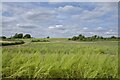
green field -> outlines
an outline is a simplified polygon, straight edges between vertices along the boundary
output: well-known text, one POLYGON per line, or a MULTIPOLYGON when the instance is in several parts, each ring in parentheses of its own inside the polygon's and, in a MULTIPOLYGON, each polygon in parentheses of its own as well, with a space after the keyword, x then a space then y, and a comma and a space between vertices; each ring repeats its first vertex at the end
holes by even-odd
POLYGON ((29 40, 25 39, 25 44, 20 45, 8 46, 4 46, 2 49, 2 77, 5 78, 117 78, 118 72, 118 45, 117 41, 107 41, 87 42, 81 42, 69 41, 66 39, 62 38, 58 39, 54 38, 55 39, 50 39, 49 38, 50 42, 31 42, 30 38, 29 40))

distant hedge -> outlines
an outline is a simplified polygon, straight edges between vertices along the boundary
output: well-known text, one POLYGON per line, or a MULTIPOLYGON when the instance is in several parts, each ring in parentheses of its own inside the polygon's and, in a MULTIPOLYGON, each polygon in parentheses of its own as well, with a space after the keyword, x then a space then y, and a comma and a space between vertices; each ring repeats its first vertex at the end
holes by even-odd
POLYGON ((49 40, 33 40, 30 42, 49 42, 49 40))
POLYGON ((100 41, 107 40, 119 40, 120 38, 120 37, 110 36, 112 37, 104 37, 96 35, 94 35, 90 37, 85 37, 85 36, 81 34, 77 36, 73 36, 72 38, 68 38, 68 40, 79 41, 97 41, 102 40, 100 41))
POLYGON ((22 41, 14 41, 16 42, 6 43, 1 43, 0 46, 4 46, 13 45, 24 44, 26 42, 22 41))

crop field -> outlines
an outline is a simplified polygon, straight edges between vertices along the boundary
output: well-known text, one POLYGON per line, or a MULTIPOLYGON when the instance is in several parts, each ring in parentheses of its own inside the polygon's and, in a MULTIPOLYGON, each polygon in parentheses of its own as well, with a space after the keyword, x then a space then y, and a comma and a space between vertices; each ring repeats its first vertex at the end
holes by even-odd
POLYGON ((117 41, 106 41, 86 42, 82 42, 68 41, 65 39, 50 39, 50 42, 30 42, 30 40, 25 40, 26 43, 21 45, 7 46, 3 46, 2 51, 2 77, 5 78, 117 78, 118 72, 118 45, 117 41))

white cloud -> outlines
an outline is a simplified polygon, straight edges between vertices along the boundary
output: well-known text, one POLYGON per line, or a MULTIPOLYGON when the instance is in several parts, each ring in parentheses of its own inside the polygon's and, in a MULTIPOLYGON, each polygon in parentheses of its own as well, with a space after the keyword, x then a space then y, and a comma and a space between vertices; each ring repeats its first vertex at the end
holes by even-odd
POLYGON ((106 35, 110 35, 111 37, 111 35, 118 36, 118 33, 116 32, 107 32, 103 33, 106 35))
POLYGON ((87 30, 89 28, 85 27, 84 26, 83 30, 87 30))
POLYGON ((68 5, 64 7, 59 7, 58 10, 61 11, 68 11, 76 9, 76 8, 70 5, 68 5))
POLYGON ((112 20, 116 18, 117 20, 117 14, 118 16, 117 12, 118 13, 117 9, 118 9, 117 3, 111 3, 107 2, 109 3, 93 3, 94 6, 97 6, 92 10, 87 10, 85 9, 80 12, 80 14, 76 14, 71 16, 73 20, 74 18, 75 21, 79 21, 93 23, 99 23, 110 22, 110 20, 112 20), (108 15, 112 13, 113 15, 110 16, 105 18, 106 19, 103 19, 105 15, 108 15))
POLYGON ((51 26, 47 28, 51 29, 54 29, 56 27, 51 26))
POLYGON ((47 28, 52 29, 61 30, 65 30, 64 26, 62 25, 53 25, 55 26, 50 26, 47 28))
POLYGON ((56 25, 56 29, 57 28, 63 27, 63 25, 56 25))
POLYGON ((32 29, 37 27, 37 25, 29 24, 16 24, 17 27, 21 28, 25 28, 32 29))
POLYGON ((17 24, 15 25, 19 27, 20 25, 21 24, 17 24))
POLYGON ((82 9, 80 7, 76 7, 71 5, 67 5, 63 7, 59 7, 57 10, 60 12, 67 13, 71 13, 80 12, 82 9))
POLYGON ((101 27, 97 27, 96 31, 97 30, 103 30, 103 28, 101 27))

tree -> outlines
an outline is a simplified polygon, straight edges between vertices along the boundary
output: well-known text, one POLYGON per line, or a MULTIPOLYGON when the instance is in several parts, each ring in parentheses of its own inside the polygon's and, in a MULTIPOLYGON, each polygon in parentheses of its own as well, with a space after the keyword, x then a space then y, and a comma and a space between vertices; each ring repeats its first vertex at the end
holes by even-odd
POLYGON ((81 37, 83 35, 81 34, 78 36, 81 37))
POLYGON ((18 34, 17 33, 12 37, 14 38, 18 38, 18 34))
POLYGON ((104 39, 101 35, 100 39, 104 39))
POLYGON ((68 40, 71 40, 71 38, 68 38, 68 40))
POLYGON ((79 41, 80 40, 86 40, 84 39, 85 37, 85 36, 81 34, 78 36, 79 41))
POLYGON ((97 38, 97 35, 94 35, 95 38, 97 38))
POLYGON ((97 35, 92 36, 93 39, 96 39, 97 37, 97 35))
POLYGON ((18 38, 23 38, 23 34, 21 32, 19 35, 18 33, 18 38))
POLYGON ((1 36, 0 38, 2 39, 6 39, 6 37, 5 36, 1 36))
POLYGON ((14 38, 23 38, 23 34, 21 32, 20 34, 16 33, 13 37, 14 38))
POLYGON ((31 38, 31 35, 29 34, 27 34, 23 37, 26 38, 31 38))
POLYGON ((116 39, 116 37, 115 36, 111 36, 111 39, 116 39))
POLYGON ((49 36, 46 38, 51 38, 49 36))
POLYGON ((97 39, 100 39, 100 36, 97 36, 97 39))
POLYGON ((71 39, 73 40, 77 40, 77 37, 75 36, 71 39))

